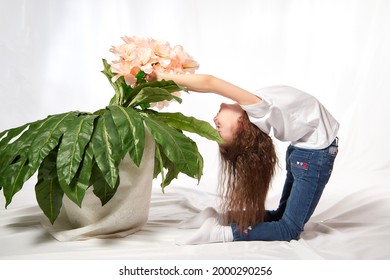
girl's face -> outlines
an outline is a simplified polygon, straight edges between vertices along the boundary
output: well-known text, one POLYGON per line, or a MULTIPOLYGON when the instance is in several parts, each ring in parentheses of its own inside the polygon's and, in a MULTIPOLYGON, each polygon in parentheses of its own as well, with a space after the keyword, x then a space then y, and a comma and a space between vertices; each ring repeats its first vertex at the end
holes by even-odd
POLYGON ((217 130, 221 137, 227 144, 231 142, 233 138, 234 132, 236 131, 238 124, 238 120, 241 116, 243 114, 243 110, 238 103, 230 104, 222 103, 219 111, 215 117, 214 121, 217 130))

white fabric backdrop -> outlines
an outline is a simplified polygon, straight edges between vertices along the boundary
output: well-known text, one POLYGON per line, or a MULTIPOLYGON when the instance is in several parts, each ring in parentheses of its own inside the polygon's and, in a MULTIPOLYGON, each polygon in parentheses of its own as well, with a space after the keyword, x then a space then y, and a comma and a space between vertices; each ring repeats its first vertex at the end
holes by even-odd
MULTIPOLYGON (((199 73, 210 73, 250 90, 274 84, 287 84, 309 92, 321 100, 341 123, 340 137, 340 151, 327 192, 337 196, 336 200, 330 195, 324 197, 318 211, 333 209, 329 214, 344 213, 346 205, 366 205, 372 218, 380 215, 380 219, 389 234, 390 217, 382 206, 389 202, 390 152, 387 142, 390 135, 388 123, 390 116, 390 51, 390 2, 385 0, 302 0, 298 1, 266 0, 163 0, 159 1, 145 0, 72 0, 62 1, 40 0, 0 0, 0 131, 56 113, 72 110, 94 111, 108 104, 113 92, 102 72, 101 58, 110 58, 109 46, 121 43, 120 37, 124 35, 146 36, 169 41, 172 45, 181 44, 200 64, 199 73), (356 192, 356 203, 347 195, 356 192), (359 198, 359 190, 369 190, 369 198, 364 191, 359 198), (382 204, 378 205, 376 198, 380 198, 382 204)), ((217 145, 193 135, 205 160, 204 175, 198 187, 195 180, 181 175, 174 185, 211 194, 215 194, 218 168, 217 145)), ((183 103, 169 108, 211 122, 222 99, 212 94, 183 94, 183 103)), ((276 205, 283 178, 283 160, 285 144, 277 142, 282 166, 271 191, 269 205, 276 205)), ((10 209, 28 203, 22 193, 28 193, 31 205, 35 205, 33 191, 34 177, 14 199, 10 209)), ((390 258, 390 254, 379 249, 378 253, 367 258, 390 258)), ((166 194, 175 194, 175 186, 166 188, 166 194)), ((390 251, 388 242, 381 248, 390 251)), ((4 198, 0 197, 0 203, 4 206, 4 198)))

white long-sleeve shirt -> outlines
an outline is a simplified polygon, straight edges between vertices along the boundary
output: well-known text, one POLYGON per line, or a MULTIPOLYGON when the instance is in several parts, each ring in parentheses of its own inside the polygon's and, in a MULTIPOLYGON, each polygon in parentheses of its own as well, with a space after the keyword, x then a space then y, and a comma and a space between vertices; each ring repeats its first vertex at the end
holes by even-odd
POLYGON ((328 147, 336 137, 339 128, 339 124, 331 114, 327 110, 316 98, 309 94, 289 86, 271 86, 259 90, 253 93, 262 98, 262 102, 255 104, 241 106, 247 113, 251 122, 257 126, 264 132, 270 135, 271 131, 274 137, 282 141, 289 141, 294 146, 309 149, 320 149, 328 147))

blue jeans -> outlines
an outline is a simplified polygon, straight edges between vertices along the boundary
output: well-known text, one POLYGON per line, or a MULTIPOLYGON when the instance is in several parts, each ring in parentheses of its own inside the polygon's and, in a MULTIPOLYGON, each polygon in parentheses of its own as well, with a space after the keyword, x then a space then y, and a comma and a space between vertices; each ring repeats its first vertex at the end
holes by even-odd
POLYGON ((319 201, 325 187, 331 175, 334 161, 338 151, 338 138, 336 138, 332 144, 327 148, 318 150, 298 148, 290 145, 287 150, 286 155, 286 166, 287 174, 282 194, 278 208, 272 211, 266 211, 265 221, 261 223, 251 226, 246 229, 241 229, 235 224, 231 225, 233 231, 234 241, 264 240, 269 241, 277 240, 284 241, 297 240, 304 228, 305 223, 307 222, 313 213, 319 201))

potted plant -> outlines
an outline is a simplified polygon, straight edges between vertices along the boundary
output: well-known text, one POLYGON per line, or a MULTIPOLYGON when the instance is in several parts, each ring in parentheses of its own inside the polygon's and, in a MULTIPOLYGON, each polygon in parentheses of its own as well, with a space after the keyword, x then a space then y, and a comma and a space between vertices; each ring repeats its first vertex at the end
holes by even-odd
MULTIPOLYGON (((171 81, 157 81, 149 82, 144 78, 153 71, 165 71, 173 73, 193 73, 199 65, 179 46, 171 47, 169 43, 135 37, 123 37, 124 44, 112 47, 110 51, 114 53, 118 59, 109 63, 103 58, 103 73, 111 84, 115 93, 108 105, 104 108, 93 112, 72 111, 49 116, 0 133, 0 187, 3 191, 6 201, 6 207, 11 203, 14 195, 21 190, 25 182, 36 173, 38 178, 35 188, 37 203, 52 225, 55 222, 64 205, 72 204, 83 213, 83 203, 88 192, 101 203, 98 207, 104 207, 113 197, 122 198, 117 194, 121 181, 120 171, 130 178, 140 170, 147 169, 150 176, 150 181, 160 175, 162 191, 180 172, 198 180, 202 177, 203 159, 195 143, 183 131, 194 133, 220 143, 221 139, 215 129, 207 122, 178 113, 159 112, 153 108, 163 108, 172 101, 181 102, 180 91, 187 90, 171 81), (145 144, 151 151, 145 160, 145 144), (147 162, 149 167, 142 166, 142 162, 147 162)), ((147 194, 151 186, 141 186, 147 194)), ((97 211, 95 204, 93 211, 97 211)), ((134 203, 138 198, 133 198, 134 203)))

